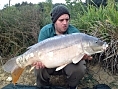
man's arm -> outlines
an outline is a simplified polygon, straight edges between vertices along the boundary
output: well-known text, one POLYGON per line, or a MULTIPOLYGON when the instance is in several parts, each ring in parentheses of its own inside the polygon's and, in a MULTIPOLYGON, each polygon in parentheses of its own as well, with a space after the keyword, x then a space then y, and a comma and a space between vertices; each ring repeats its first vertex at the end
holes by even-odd
MULTIPOLYGON (((38 42, 42 41, 48 38, 48 35, 45 28, 42 28, 40 31, 38 38, 38 42)), ((38 61, 40 62, 35 62, 34 61, 33 66, 35 66, 36 69, 44 68, 45 66, 41 63, 43 62, 38 61)))
POLYGON ((48 38, 48 35, 45 29, 43 27, 40 31, 38 38, 38 42, 42 41, 48 38))

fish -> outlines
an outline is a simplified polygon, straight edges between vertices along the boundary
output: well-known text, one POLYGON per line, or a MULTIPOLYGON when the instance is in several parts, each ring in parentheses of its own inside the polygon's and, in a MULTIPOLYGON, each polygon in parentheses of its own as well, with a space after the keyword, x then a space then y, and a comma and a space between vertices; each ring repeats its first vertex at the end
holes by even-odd
POLYGON ((85 54, 90 55, 103 52, 107 49, 108 45, 107 43, 103 41, 96 37, 83 33, 71 33, 73 34, 60 35, 49 38, 48 38, 33 45, 28 47, 26 51, 22 54, 18 56, 12 58, 7 61, 2 67, 4 71, 11 73, 12 77, 12 83, 15 84, 17 84, 16 83, 24 70, 27 66, 31 65, 35 62, 42 62, 45 66, 47 68, 56 68, 55 72, 56 71, 58 71, 62 69, 67 65, 70 63, 74 63, 75 64, 79 62, 83 57, 85 54))

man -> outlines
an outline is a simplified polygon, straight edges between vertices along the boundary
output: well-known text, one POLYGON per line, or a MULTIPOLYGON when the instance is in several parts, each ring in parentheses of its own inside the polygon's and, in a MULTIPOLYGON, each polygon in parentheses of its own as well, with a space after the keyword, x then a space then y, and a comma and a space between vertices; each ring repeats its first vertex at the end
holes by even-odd
MULTIPOLYGON (((35 63, 34 64, 36 68, 36 71, 35 71, 37 79, 37 86, 48 86, 50 84, 49 81, 51 75, 59 74, 57 75, 63 74, 67 76, 68 86, 69 84, 69 89, 76 89, 77 86, 79 82, 83 77, 86 71, 86 65, 85 60, 81 60, 79 63, 75 64, 72 63, 67 65, 66 67, 61 70, 56 72, 55 69, 57 68, 45 68, 45 67, 41 62, 35 63)), ((79 32, 79 30, 73 26, 69 24, 70 16, 68 9, 64 6, 63 5, 59 5, 55 7, 54 7, 51 12, 51 17, 52 23, 45 26, 40 30, 39 39, 38 37, 38 42, 39 42, 48 38, 58 35, 66 34, 75 33, 79 32)), ((85 55, 83 59, 91 59, 91 57, 86 55, 85 55)))

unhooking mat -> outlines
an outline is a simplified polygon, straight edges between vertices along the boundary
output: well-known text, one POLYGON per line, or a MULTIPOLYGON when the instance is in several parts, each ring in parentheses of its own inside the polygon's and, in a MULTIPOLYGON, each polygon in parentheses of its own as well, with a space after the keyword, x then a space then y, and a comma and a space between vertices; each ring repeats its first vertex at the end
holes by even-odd
MULTIPOLYGON (((8 85, 2 88, 3 89, 67 89, 62 87, 56 86, 52 86, 54 87, 48 86, 46 86, 42 88, 40 87, 35 86, 23 85, 16 84, 15 86, 12 84, 8 84, 8 85)), ((104 84, 99 84, 97 85, 92 88, 86 87, 88 88, 81 88, 84 89, 111 89, 108 85, 104 84)))
POLYGON ((1 89, 67 89, 62 87, 56 86, 52 86, 54 87, 48 86, 46 86, 42 88, 40 87, 35 86, 25 85, 16 84, 15 87, 13 84, 9 84, 5 86, 1 89))

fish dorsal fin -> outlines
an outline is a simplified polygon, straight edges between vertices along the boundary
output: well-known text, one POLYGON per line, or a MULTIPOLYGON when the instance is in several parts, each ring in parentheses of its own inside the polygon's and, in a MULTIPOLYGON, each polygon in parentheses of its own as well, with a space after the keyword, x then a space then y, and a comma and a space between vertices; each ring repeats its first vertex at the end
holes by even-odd
POLYGON ((67 64, 65 64, 56 68, 56 71, 58 71, 64 68, 67 64))
POLYGON ((78 55, 72 59, 72 62, 75 64, 79 62, 83 57, 85 54, 80 54, 78 55))

